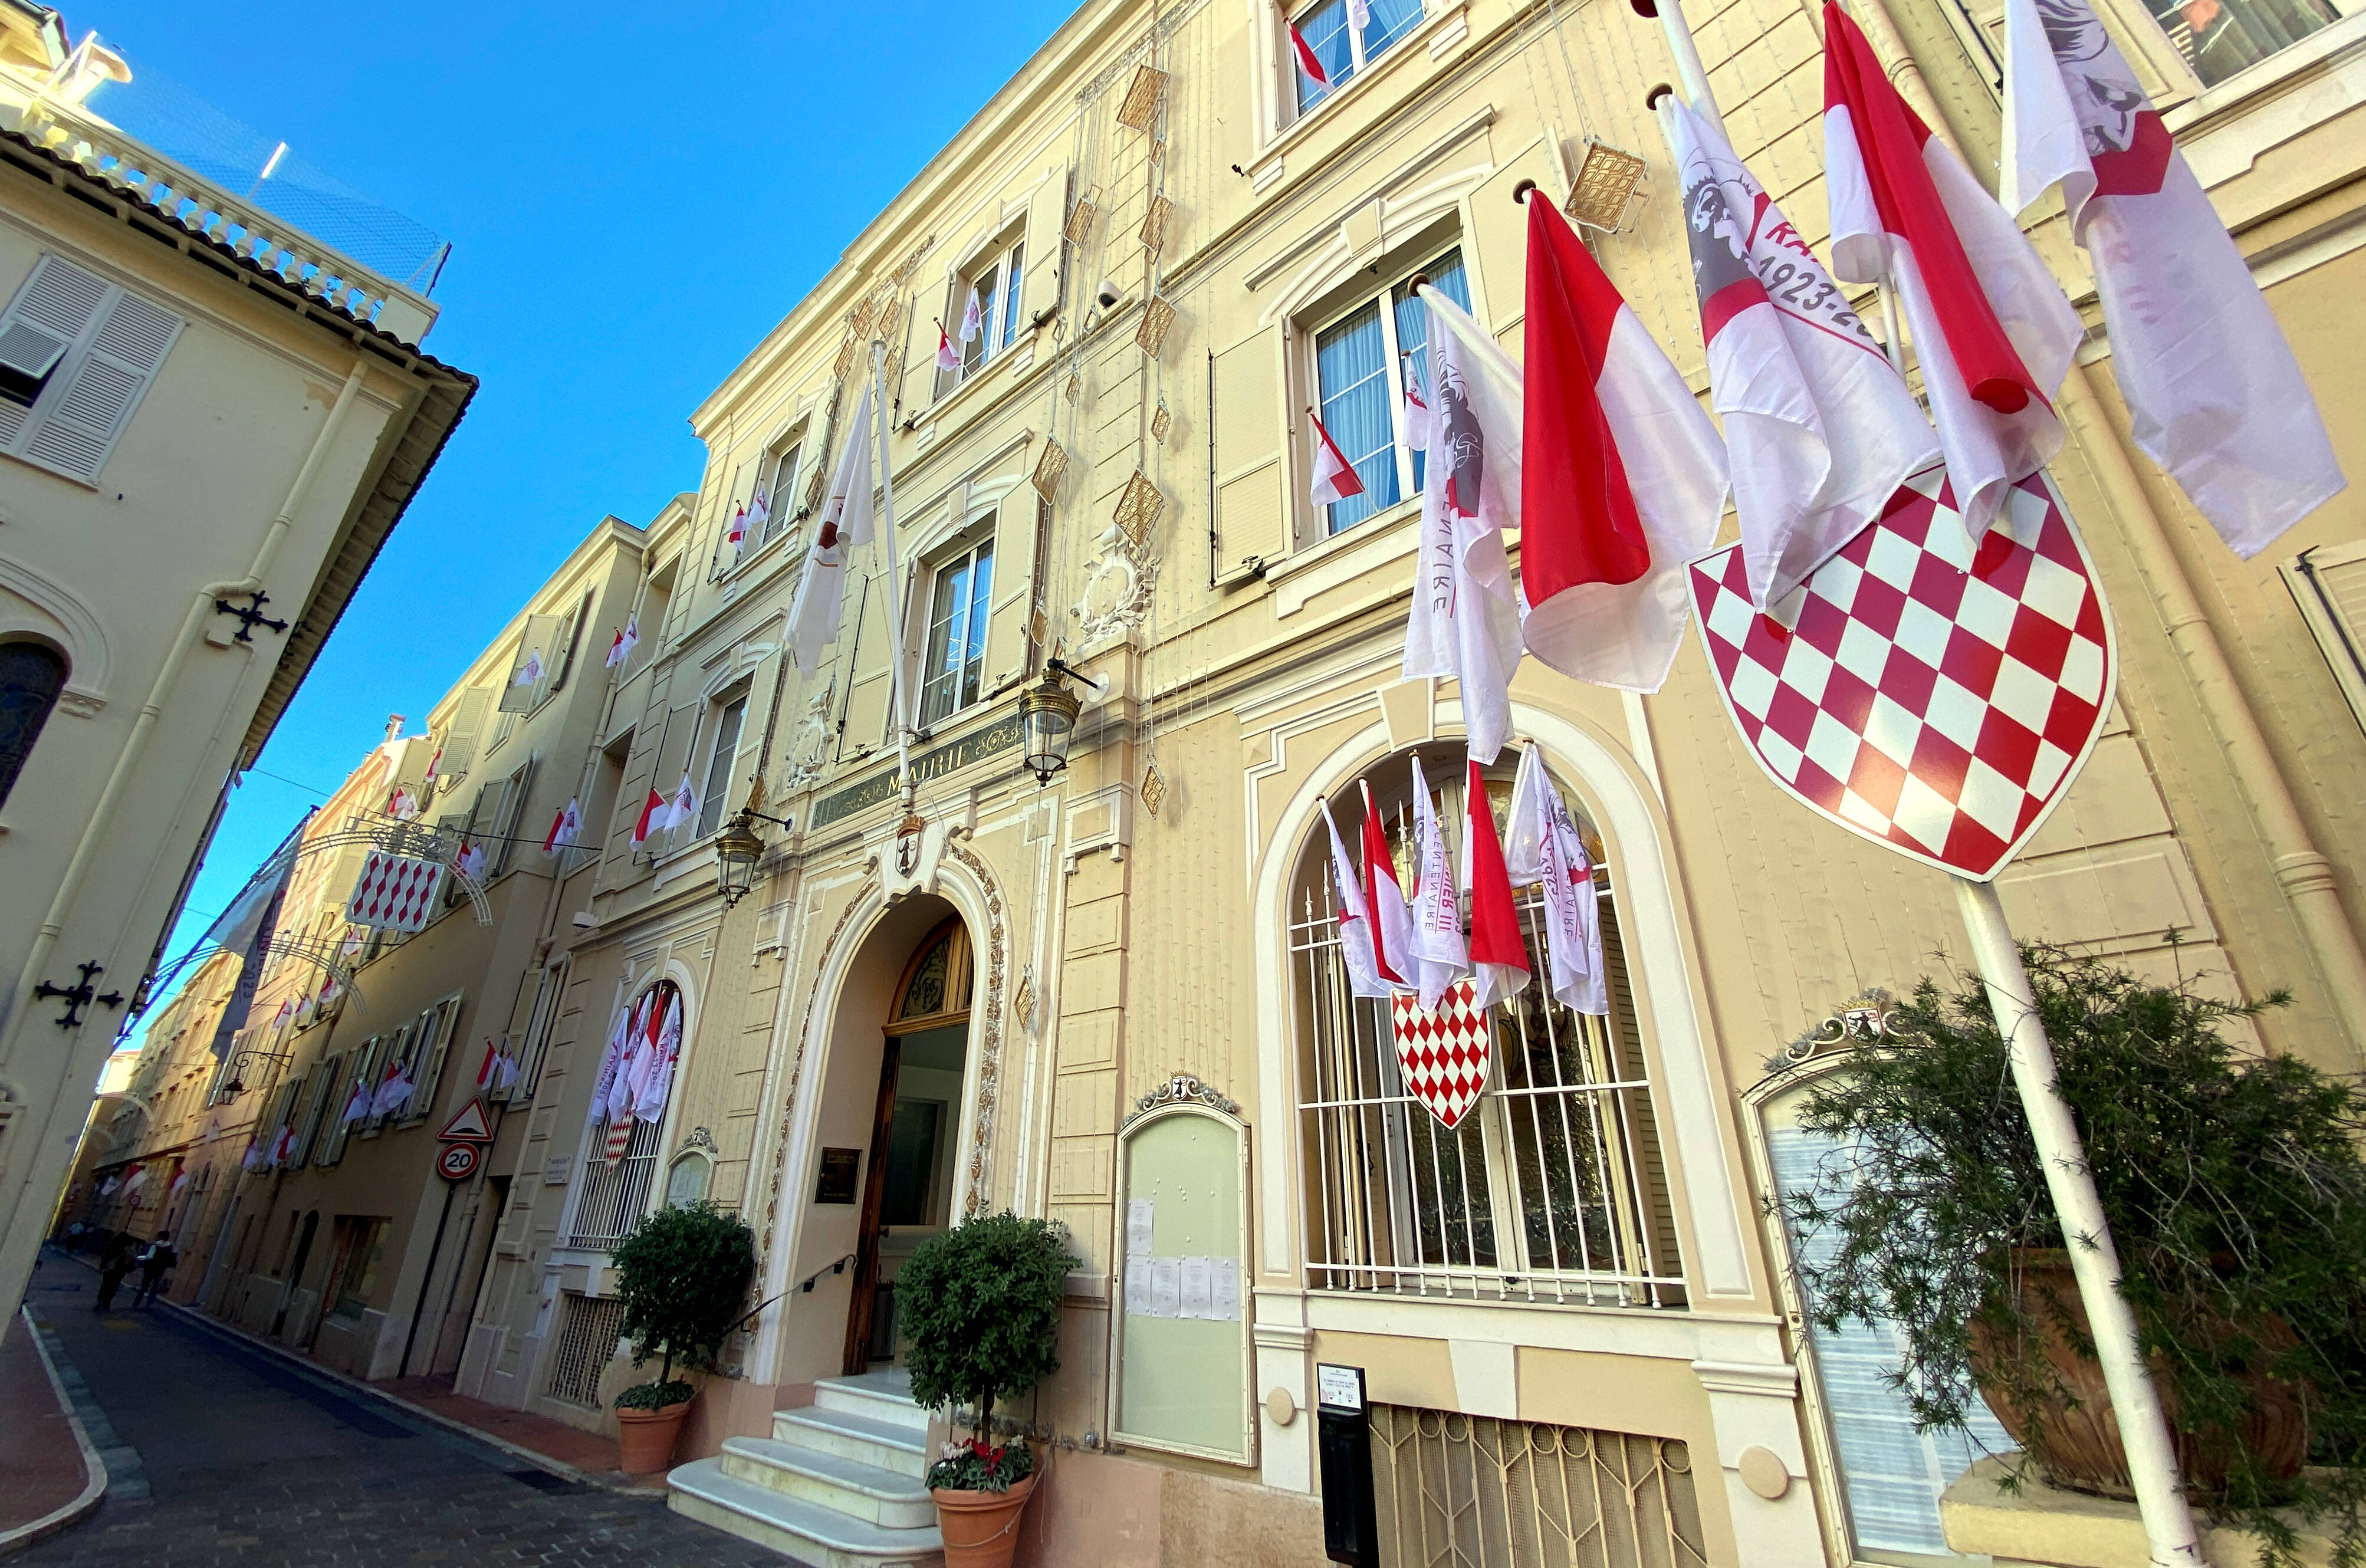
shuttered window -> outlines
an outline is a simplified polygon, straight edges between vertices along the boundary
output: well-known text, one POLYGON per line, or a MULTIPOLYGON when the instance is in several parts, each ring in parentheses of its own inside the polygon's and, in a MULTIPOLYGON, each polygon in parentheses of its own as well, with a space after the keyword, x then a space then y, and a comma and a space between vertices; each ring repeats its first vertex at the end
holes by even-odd
POLYGON ((54 254, 43 255, 0 320, 0 450, 79 481, 94 481, 184 325, 183 319, 54 254))
POLYGON ((2308 549, 2280 569, 2336 681, 2362 728, 2366 726, 2366 541, 2308 549))

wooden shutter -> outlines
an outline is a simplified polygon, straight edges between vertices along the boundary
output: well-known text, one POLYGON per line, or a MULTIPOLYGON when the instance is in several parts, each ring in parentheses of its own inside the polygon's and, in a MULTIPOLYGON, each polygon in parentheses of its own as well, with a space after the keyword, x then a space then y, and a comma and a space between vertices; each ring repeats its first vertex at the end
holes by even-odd
POLYGON ((577 656, 584 627, 590 618, 594 594, 587 590, 575 612, 566 618, 557 635, 557 641, 562 651, 554 659, 540 701, 546 701, 565 684, 577 656))
MULTIPOLYGON (((957 359, 963 357, 966 351, 958 335, 970 284, 957 272, 950 273, 946 302, 939 329, 952 343, 957 359)), ((944 369, 936 358, 940 344, 929 344, 929 363, 933 368, 932 401, 941 400, 960 386, 963 371, 944 369)))
POLYGON ((1214 447, 1216 569, 1220 581, 1239 581, 1286 555, 1289 542, 1288 510, 1284 502, 1286 469, 1283 455, 1285 426, 1281 412, 1279 332, 1269 329, 1211 357, 1211 439, 1214 447))
POLYGON ((1021 282, 1020 304, 1024 321, 1031 321, 1045 310, 1056 309, 1061 300, 1065 257, 1063 231, 1067 214, 1070 181, 1069 171, 1061 168, 1047 175, 1029 196, 1025 243, 1026 270, 1021 282))
POLYGON ((455 779, 467 775, 474 760, 487 711, 494 695, 488 687, 470 687, 462 692, 453 712, 444 741, 443 757, 438 769, 440 777, 455 779))
POLYGON ((686 705, 670 711, 654 766, 651 787, 670 802, 679 787, 690 758, 697 731, 702 728, 697 705, 686 705))
POLYGON ((404 1111, 407 1117, 424 1117, 434 1108, 441 1074, 447 1059, 461 1000, 451 997, 422 1015, 419 1025, 421 1033, 414 1050, 414 1091, 404 1111))
MULTIPOLYGON (((95 274, 52 254, 42 255, 0 321, 0 364, 36 381, 51 375, 90 330, 112 288, 95 274)), ((32 410, 11 400, 0 399, 0 440, 13 448, 32 410)))
POLYGON ((564 619, 554 615, 529 615, 497 705, 501 713, 532 713, 551 681, 553 671, 561 655, 560 637, 564 619), (521 684, 519 678, 530 657, 538 654, 543 663, 540 680, 521 684))
POLYGON ((2366 728, 2366 540, 2310 549, 2280 569, 2337 682, 2361 726, 2366 728))
POLYGON ((518 824, 522 818, 536 761, 531 754, 501 784, 498 803, 490 827, 485 829, 491 837, 490 875, 497 875, 507 869, 511 863, 518 824))
POLYGON ((182 329, 182 319, 119 289, 101 317, 79 364, 73 366, 62 397, 44 399, 25 438, 25 457, 85 481, 95 479, 147 387, 182 329))
POLYGON ((1008 497, 995 522, 995 548, 983 694, 1029 672, 1031 655, 1030 626, 1033 611, 1038 543, 1043 530, 1042 517, 1048 507, 1030 486, 1008 497))
POLYGON ((316 1075, 311 1095, 288 1162, 290 1166, 302 1166, 314 1145, 324 1112, 324 1104, 333 1091, 335 1081, 334 1070, 338 1058, 332 1056, 323 1063, 316 1075))

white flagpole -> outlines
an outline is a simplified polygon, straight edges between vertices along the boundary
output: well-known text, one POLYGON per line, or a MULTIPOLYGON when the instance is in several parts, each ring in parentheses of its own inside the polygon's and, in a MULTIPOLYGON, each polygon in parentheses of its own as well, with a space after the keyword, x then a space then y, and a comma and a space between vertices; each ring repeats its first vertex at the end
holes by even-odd
POLYGON ((2010 1044, 2011 1068, 2064 1237, 2129 1464, 2151 1562, 2162 1568, 2202 1568, 2204 1562, 2188 1499, 2183 1492, 2166 1417, 2143 1352, 2135 1313, 2120 1291, 2121 1264, 2075 1122, 2057 1090, 2055 1061, 2019 952, 1994 885, 1955 877, 1958 904, 2000 1031, 2010 1044))
POLYGON ((889 466, 889 423, 884 378, 884 343, 875 339, 872 346, 874 418, 881 494, 879 527, 887 581, 888 636, 891 662, 891 705, 898 755, 898 784, 905 794, 907 809, 913 786, 909 761, 910 711, 905 642, 907 607, 897 553, 889 466))
MULTIPOLYGON (((2167 1421, 2144 1352, 2133 1310, 2119 1290, 2121 1266, 2074 1119, 2057 1092, 2054 1056, 2036 1010, 2034 992, 1994 886, 1956 877, 1959 907, 2000 1031, 2009 1043, 2014 1081, 2045 1170, 2126 1454, 2152 1563, 2160 1568, 2205 1568, 2199 1538, 2180 1479, 2167 1421)), ((1724 129, 1679 0, 1631 0, 1638 10, 1661 21, 1683 89, 1696 112, 1724 129)), ((1890 362, 1904 373, 1892 290, 1880 289, 1890 362)))

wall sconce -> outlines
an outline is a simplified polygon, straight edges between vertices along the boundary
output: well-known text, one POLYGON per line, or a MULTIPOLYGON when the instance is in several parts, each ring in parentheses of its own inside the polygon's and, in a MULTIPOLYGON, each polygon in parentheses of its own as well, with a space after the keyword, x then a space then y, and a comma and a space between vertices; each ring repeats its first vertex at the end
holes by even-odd
POLYGON ((1097 695, 1102 682, 1092 682, 1057 658, 1047 659, 1042 682, 1022 694, 1020 711, 1025 764, 1036 774, 1040 786, 1048 784, 1054 774, 1065 771, 1082 701, 1065 687, 1069 678, 1094 688, 1097 695))

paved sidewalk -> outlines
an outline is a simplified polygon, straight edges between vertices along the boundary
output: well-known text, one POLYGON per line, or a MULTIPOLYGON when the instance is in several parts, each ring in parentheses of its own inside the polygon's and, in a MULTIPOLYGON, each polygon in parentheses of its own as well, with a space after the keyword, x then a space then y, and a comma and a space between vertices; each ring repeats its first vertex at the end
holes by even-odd
POLYGON ((93 1460, 43 1360, 28 1314, 18 1314, 0 1346, 0 1550, 11 1549, 37 1529, 62 1528, 77 1504, 95 1507, 93 1460))
POLYGON ((471 1568, 778 1568, 780 1557, 667 1511, 659 1499, 619 1495, 569 1481, 516 1455, 223 1335, 170 1309, 94 1313, 95 1282, 87 1271, 51 1262, 29 1294, 35 1315, 49 1321, 127 1455, 134 1456, 152 1495, 144 1500, 109 1495, 95 1517, 8 1562, 104 1568, 289 1568, 465 1564, 471 1568))

